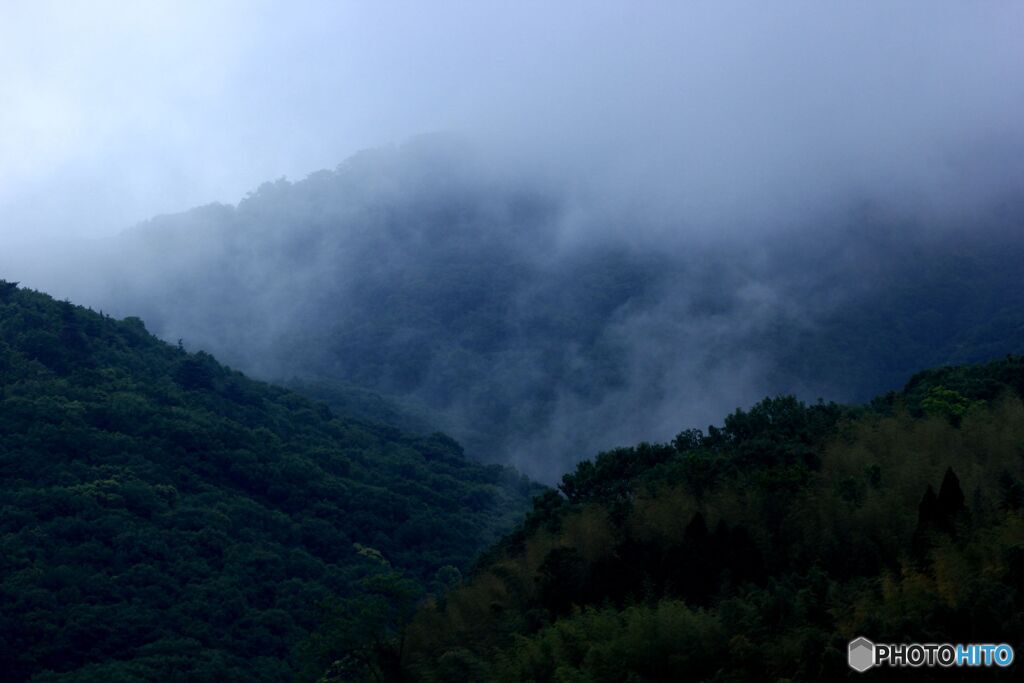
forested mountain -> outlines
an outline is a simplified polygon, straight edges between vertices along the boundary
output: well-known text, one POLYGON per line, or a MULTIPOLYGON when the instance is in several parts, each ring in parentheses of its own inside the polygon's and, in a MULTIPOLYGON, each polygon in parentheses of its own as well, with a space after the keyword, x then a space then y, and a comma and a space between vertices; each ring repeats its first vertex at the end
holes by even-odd
MULTIPOLYGON (((517 530, 479 556, 540 490, 498 466, 477 465, 444 435, 415 436, 375 423, 335 417, 328 408, 283 389, 252 381, 203 354, 160 342, 135 318, 121 321, 2 282, 0 302, 0 669, 9 680, 277 680, 326 676, 328 680, 511 681, 833 680, 847 675, 843 647, 852 636, 867 634, 879 641, 973 641, 1024 632, 1024 457, 1024 357, 915 374, 904 390, 856 407, 778 396, 730 414, 720 427, 680 432, 672 442, 614 449, 581 464, 538 499, 517 530)), ((379 402, 360 408, 357 389, 340 388, 357 409, 387 414, 379 402)))
POLYGON ((318 658, 315 633, 328 615, 354 606, 372 607, 382 629, 390 623, 389 606, 456 580, 482 547, 499 537, 525 508, 536 487, 508 470, 467 460, 458 444, 443 434, 409 435, 394 428, 334 416, 328 408, 283 389, 247 379, 204 353, 191 353, 153 338, 137 318, 118 320, 0 281, 0 681, 282 681, 308 665, 317 674, 327 665, 318 658))
MULTIPOLYGON (((874 644, 1012 644, 1018 660, 1008 669, 876 669, 864 678, 1024 681, 1024 106, 1024 2, 832 2, 357 2, 0 0, 0 683, 786 683, 853 680, 874 644)), ((952 650, 994 658, 1011 648, 952 650)))
POLYGON ((445 137, 359 154, 334 170, 317 172, 299 182, 267 182, 235 206, 215 205, 154 219, 117 238, 63 260, 49 251, 32 281, 118 315, 140 315, 157 335, 192 350, 203 349, 258 377, 291 383, 345 411, 352 391, 367 389, 388 396, 376 415, 415 430, 434 423, 457 437, 475 458, 514 464, 528 473, 552 482, 586 454, 644 439, 667 438, 683 424, 701 426, 764 395, 785 392, 812 400, 862 401, 890 389, 917 370, 946 363, 976 362, 1016 351, 1024 325, 1024 290, 1019 286, 1024 206, 997 198, 981 209, 940 217, 865 201, 837 206, 831 214, 808 213, 801 225, 746 225, 741 237, 718 238, 698 220, 657 216, 641 205, 622 213, 538 174, 512 172, 445 137))
MULTIPOLYGON (((904 390, 855 408, 823 403, 807 405, 791 397, 771 398, 728 416, 721 427, 681 432, 671 443, 642 445, 605 452, 564 476, 558 490, 540 496, 519 530, 491 549, 466 583, 424 605, 393 647, 403 665, 393 680, 432 681, 830 681, 859 677, 846 663, 846 643, 862 634, 878 642, 1016 642, 1024 625, 1024 356, 979 366, 948 367, 915 375, 904 390)), ((348 657, 335 662, 331 680, 369 680, 387 670, 348 657)), ((975 680, 976 670, 918 670, 920 680, 975 680)), ((986 680, 1018 680, 1017 663, 1006 670, 984 670, 986 680)), ((870 671, 885 680, 907 677, 906 669, 870 671)))

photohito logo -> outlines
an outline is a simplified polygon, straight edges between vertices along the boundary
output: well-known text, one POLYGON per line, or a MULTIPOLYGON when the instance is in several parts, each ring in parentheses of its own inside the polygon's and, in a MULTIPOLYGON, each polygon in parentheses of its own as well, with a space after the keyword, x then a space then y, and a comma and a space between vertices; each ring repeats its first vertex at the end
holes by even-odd
POLYGON ((935 666, 1006 667, 1012 664, 1015 655, 1013 647, 1005 643, 997 644, 986 643, 982 644, 917 644, 876 644, 864 637, 859 637, 849 642, 848 650, 848 662, 850 667, 859 672, 863 672, 875 666, 917 667, 924 666, 935 666))

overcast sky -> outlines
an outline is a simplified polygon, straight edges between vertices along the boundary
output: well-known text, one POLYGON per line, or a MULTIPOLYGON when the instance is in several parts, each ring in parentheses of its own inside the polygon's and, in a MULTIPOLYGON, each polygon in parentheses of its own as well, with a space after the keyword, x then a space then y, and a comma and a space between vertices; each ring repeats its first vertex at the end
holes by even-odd
POLYGON ((152 215, 214 201, 236 202, 262 181, 285 176, 297 180, 316 169, 333 167, 358 149, 397 143, 417 134, 441 130, 462 132, 494 147, 495 156, 516 154, 559 175, 581 174, 637 203, 671 206, 697 220, 714 217, 746 222, 771 205, 787 211, 849 195, 885 192, 940 203, 954 192, 981 194, 1020 186, 1024 111, 1024 3, 1014 2, 553 2, 433 2, 85 1, 4 0, 0 5, 0 238, 12 242, 40 235, 100 235, 116 232, 152 215))

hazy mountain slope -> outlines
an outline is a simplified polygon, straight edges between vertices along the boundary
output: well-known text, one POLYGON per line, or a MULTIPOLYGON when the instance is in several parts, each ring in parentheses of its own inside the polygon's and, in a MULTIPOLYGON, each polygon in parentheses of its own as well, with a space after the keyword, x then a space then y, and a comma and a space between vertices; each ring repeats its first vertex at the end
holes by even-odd
POLYGON ((393 426, 409 434, 430 434, 444 421, 443 417, 433 412, 423 405, 386 396, 349 383, 334 381, 329 378, 301 380, 294 378, 284 386, 303 395, 328 404, 334 412, 344 417, 385 426, 393 426))
MULTIPOLYGON (((423 607, 404 633, 401 649, 405 680, 426 681, 824 681, 860 679, 846 663, 847 642, 862 635, 876 642, 1012 642, 1024 627, 1024 356, 980 366, 944 368, 916 375, 904 389, 861 408, 803 404, 790 397, 771 398, 726 417, 723 427, 681 432, 671 444, 643 444, 600 454, 563 478, 560 490, 541 497, 518 531, 493 549, 469 582, 423 607)), ((923 669, 915 673, 924 680, 975 680, 971 670, 923 669)), ((375 666, 335 668, 336 680, 372 680, 375 666)), ((986 679, 1017 680, 1013 666, 985 669, 986 679)), ((906 676, 906 670, 872 671, 885 680, 906 676)))
MULTIPOLYGON (((927 237, 869 236, 848 242, 846 257, 855 256, 858 266, 838 271, 838 281, 828 286, 836 301, 817 315, 812 326, 796 331, 778 344, 778 386, 793 387, 793 378, 817 378, 818 395, 863 401, 880 392, 900 386, 907 374, 939 365, 982 362, 1024 350, 1024 290, 1015 284, 1024 255, 1024 211, 1015 223, 991 217, 957 234, 927 237)), ((817 268, 828 273, 828 264, 817 268)))
POLYGON ((397 149, 370 151, 301 181, 266 183, 235 207, 216 205, 154 219, 41 279, 118 315, 141 315, 160 337, 209 351, 262 378, 350 384, 394 397, 397 404, 422 406, 478 458, 515 464, 529 473, 552 481, 586 453, 647 438, 667 438, 681 424, 700 425, 770 392, 793 392, 808 399, 862 400, 895 386, 909 373, 934 364, 981 360, 1021 350, 1024 309, 1018 264, 1024 261, 1024 209, 1012 202, 946 219, 844 198, 832 215, 809 215, 801 226, 752 225, 720 237, 685 216, 653 216, 640 205, 631 213, 604 211, 600 200, 545 178, 507 171, 445 138, 428 138, 397 149))
POLYGON ((405 573, 404 586, 415 593, 430 585, 440 567, 464 567, 524 509, 535 487, 507 470, 467 460, 456 443, 444 435, 411 436, 394 429, 333 417, 327 408, 283 389, 252 381, 203 354, 190 354, 151 337, 138 319, 117 320, 0 281, 0 677, 4 680, 290 680, 298 665, 297 646, 321 623, 324 602, 361 593, 360 580, 379 574, 383 560, 405 573))

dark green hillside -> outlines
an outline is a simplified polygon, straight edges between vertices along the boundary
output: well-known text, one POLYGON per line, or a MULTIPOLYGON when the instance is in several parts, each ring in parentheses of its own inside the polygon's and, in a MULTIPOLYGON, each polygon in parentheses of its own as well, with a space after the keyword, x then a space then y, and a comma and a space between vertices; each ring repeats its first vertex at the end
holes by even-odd
POLYGON ((411 596, 464 570, 481 547, 497 538, 526 507, 533 486, 502 468, 481 466, 464 458, 458 444, 443 435, 409 436, 397 430, 334 417, 327 408, 282 389, 252 381, 201 353, 192 354, 153 338, 138 319, 116 320, 0 281, 0 680, 288 681, 300 666, 300 646, 324 620, 322 607, 338 600, 384 595, 389 581, 411 596))
MULTIPOLYGON (((859 409, 829 404, 806 405, 788 396, 767 400, 728 416, 721 427, 683 432, 670 444, 645 444, 604 453, 564 477, 559 490, 538 499, 519 530, 494 547, 466 583, 423 607, 406 630, 401 652, 405 675, 416 681, 575 681, 833 681, 861 676, 846 666, 846 643, 861 634, 877 642, 1009 642, 1020 652, 1024 610, 1024 356, 985 365, 943 368, 916 374, 904 389, 859 409)), ((918 680, 1018 680, 1020 663, 1006 670, 918 672, 918 680)), ((883 680, 903 680, 908 672, 894 669, 865 674, 883 680)))
POLYGON ((436 430, 436 425, 443 421, 443 416, 438 415, 425 406, 388 397, 349 383, 333 381, 329 379, 307 380, 294 379, 284 385, 298 393, 329 405, 334 412, 342 416, 366 422, 392 426, 409 433, 427 434, 436 430))

